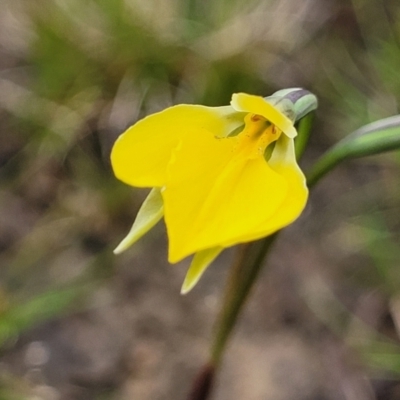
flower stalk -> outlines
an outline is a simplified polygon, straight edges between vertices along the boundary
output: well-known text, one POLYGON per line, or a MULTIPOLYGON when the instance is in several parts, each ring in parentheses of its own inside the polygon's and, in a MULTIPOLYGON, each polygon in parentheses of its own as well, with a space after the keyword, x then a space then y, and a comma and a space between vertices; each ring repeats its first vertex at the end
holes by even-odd
MULTIPOLYGON (((233 268, 226 287, 223 303, 219 317, 211 350, 211 359, 214 365, 218 366, 231 332, 258 276, 264 264, 267 255, 279 232, 276 233, 260 240, 245 244, 241 246, 239 255, 233 268)), ((310 112, 300 120, 298 126, 298 136, 295 143, 296 152, 300 158, 306 147, 310 135, 312 124, 313 116, 310 112)))
MULTIPOLYGON (((190 396, 187 400, 207 400, 211 393, 212 383, 214 379, 222 360, 226 346, 231 335, 240 313, 244 306, 265 263, 265 261, 270 249, 278 236, 279 231, 260 240, 248 243, 239 247, 239 252, 232 269, 226 287, 221 309, 217 321, 215 331, 210 353, 210 361, 201 371, 195 382, 190 396), (208 380, 202 379, 205 370, 212 371, 211 376, 208 380), (204 382, 204 387, 198 384, 204 382), (205 391, 205 384, 207 387, 205 391)), ((298 136, 295 143, 296 155, 300 158, 306 147, 310 135, 313 118, 313 113, 308 113, 298 122, 298 136)))
POLYGON ((243 245, 239 249, 240 253, 230 275, 226 289, 214 339, 211 350, 211 358, 213 365, 217 367, 220 363, 228 340, 239 315, 261 271, 266 256, 272 244, 277 236, 277 233, 263 239, 243 245))
POLYGON ((232 330, 264 263, 265 258, 279 231, 296 220, 306 205, 308 194, 305 177, 297 163, 306 146, 312 121, 308 114, 317 108, 317 99, 312 93, 300 88, 281 90, 266 98, 242 93, 233 94, 230 105, 221 107, 208 107, 192 105, 178 105, 144 118, 121 135, 113 146, 111 160, 115 175, 124 182, 132 186, 153 188, 139 212, 130 232, 115 250, 117 254, 127 249, 164 217, 169 240, 169 262, 175 263, 190 255, 194 255, 182 288, 182 294, 188 293, 198 281, 208 266, 225 248, 244 243, 241 253, 229 279, 211 350, 210 361, 202 370, 190 394, 189 400, 205 400, 209 396, 214 378, 232 330), (297 122, 302 138, 295 143, 298 133, 295 127, 297 122))
MULTIPOLYGON (((211 364, 213 368, 213 380, 220 364, 228 341, 238 317, 264 264, 265 259, 271 247, 280 231, 261 240, 243 245, 239 256, 230 276, 226 290, 221 311, 218 320, 214 341, 211 348, 211 364)), ((309 190, 324 176, 344 160, 362 157, 400 149, 400 114, 364 126, 346 137, 325 153, 315 164, 307 175, 307 185, 309 190)), ((312 113, 308 113, 299 121, 298 128, 299 135, 296 141, 296 155, 299 160, 305 149, 311 129, 313 118, 312 113)), ((207 400, 210 393, 210 386, 206 395, 197 399, 201 400, 207 400)))

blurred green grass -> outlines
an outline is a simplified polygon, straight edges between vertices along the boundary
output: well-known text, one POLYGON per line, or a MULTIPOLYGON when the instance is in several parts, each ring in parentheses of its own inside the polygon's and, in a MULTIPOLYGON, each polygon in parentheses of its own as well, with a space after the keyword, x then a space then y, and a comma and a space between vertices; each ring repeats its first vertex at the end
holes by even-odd
MULTIPOLYGON (((80 299, 108 281, 116 271, 111 250, 128 229, 140 201, 140 195, 114 180, 107 157, 117 135, 142 116, 176 103, 227 104, 232 93, 239 91, 265 95, 284 87, 302 86, 318 95, 320 104, 312 140, 304 161, 305 167, 331 144, 366 123, 399 113, 400 91, 400 8, 395 1, 311 2, 299 6, 295 1, 234 1, 220 0, 212 2, 171 0, 145 2, 132 0, 75 0, 48 2, 21 0, 1 3, 3 25, 0 35, 0 116, 1 120, 0 157, 0 260, 1 264, 0 341, 5 343, 40 321, 86 307, 80 299)), ((335 284, 351 284, 358 288, 382 292, 389 303, 398 296, 400 280, 398 238, 400 230, 399 155, 392 154, 355 162, 360 173, 349 176, 349 182, 357 187, 348 197, 344 191, 330 199, 334 207, 348 209, 355 224, 335 221, 339 235, 357 237, 356 255, 362 262, 347 258, 335 284), (371 215, 371 204, 378 204, 371 215)), ((399 356, 386 357, 385 368, 398 372, 399 356)), ((326 225, 336 216, 330 214, 326 225)))

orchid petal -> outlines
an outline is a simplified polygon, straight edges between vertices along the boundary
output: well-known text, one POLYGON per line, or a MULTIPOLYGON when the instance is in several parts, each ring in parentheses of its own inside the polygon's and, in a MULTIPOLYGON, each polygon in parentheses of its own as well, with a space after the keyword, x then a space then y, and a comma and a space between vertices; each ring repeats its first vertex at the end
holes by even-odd
POLYGON ((269 167, 262 156, 249 159, 235 153, 239 141, 238 137, 216 140, 213 136, 200 134, 185 138, 175 152, 168 171, 169 177, 163 194, 165 211, 165 217, 169 239, 169 260, 173 263, 194 252, 220 246, 225 247, 242 241, 242 237, 251 236, 254 229, 258 228, 260 222, 272 217, 285 199, 288 189, 286 180, 269 167))
POLYGON ((131 246, 152 228, 158 221, 162 219, 164 213, 163 206, 163 200, 161 194, 161 190, 158 188, 153 188, 145 200, 140 209, 129 233, 121 242, 114 251, 115 254, 120 254, 131 246))
POLYGON ((117 178, 130 185, 141 187, 160 187, 165 185, 166 179, 166 171, 172 152, 183 136, 211 132, 217 136, 226 136, 242 122, 237 117, 237 113, 230 106, 222 107, 208 107, 196 105, 178 105, 149 116, 139 121, 122 134, 114 144, 111 155, 112 167, 117 178))
POLYGON ((294 144, 293 140, 283 135, 276 143, 272 154, 268 163, 270 167, 284 178, 288 184, 288 192, 285 199, 269 220, 264 221, 260 219, 260 225, 253 233, 242 238, 243 242, 254 240, 254 237, 264 237, 269 235, 281 228, 288 225, 298 218, 304 209, 308 198, 308 191, 305 177, 298 165, 296 160, 294 144))
POLYGON ((290 138, 293 138, 297 136, 297 132, 293 125, 293 122, 274 106, 266 101, 260 96, 249 95, 244 93, 240 93, 236 94, 233 94, 231 103, 232 107, 238 111, 244 111, 263 116, 265 118, 283 132, 290 138))
POLYGON ((181 294, 187 294, 197 283, 207 268, 223 250, 222 246, 209 249, 203 250, 196 253, 189 268, 182 286, 181 294))
POLYGON ((306 185, 306 178, 298 165, 296 159, 294 141, 283 134, 276 144, 273 152, 268 162, 269 165, 272 169, 285 178, 288 183, 289 191, 287 197, 274 217, 274 220, 278 222, 284 220, 288 224, 292 222, 300 215, 304 208, 308 199, 308 189, 306 185))

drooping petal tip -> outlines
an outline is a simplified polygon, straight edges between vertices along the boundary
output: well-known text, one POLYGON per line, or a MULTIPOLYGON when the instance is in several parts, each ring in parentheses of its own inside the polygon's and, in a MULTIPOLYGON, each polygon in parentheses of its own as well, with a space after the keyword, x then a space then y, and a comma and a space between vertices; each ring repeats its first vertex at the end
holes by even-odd
POLYGON ((143 203, 137 215, 133 225, 129 233, 114 250, 114 254, 119 254, 128 249, 161 220, 163 216, 163 202, 160 188, 153 188, 143 203))
POLYGON ((182 286, 181 290, 181 294, 187 294, 197 283, 207 268, 217 257, 221 253, 223 249, 222 247, 215 247, 217 248, 207 249, 196 253, 189 268, 182 286))

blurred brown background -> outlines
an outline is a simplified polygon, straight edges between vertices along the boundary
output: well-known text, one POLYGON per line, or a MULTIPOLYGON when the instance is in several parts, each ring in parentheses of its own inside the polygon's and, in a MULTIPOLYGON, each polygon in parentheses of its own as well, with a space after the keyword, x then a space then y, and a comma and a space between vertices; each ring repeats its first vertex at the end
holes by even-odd
MULTIPOLYGON (((0 267, 0 399, 59 400, 143 400, 184 399, 195 374, 207 357, 208 345, 230 263, 235 255, 235 248, 220 256, 189 296, 178 295, 188 262, 170 267, 166 260, 166 238, 162 223, 129 251, 117 257, 111 251, 126 234, 146 193, 118 183, 110 170, 109 153, 114 140, 128 126, 145 115, 176 103, 198 103, 213 106, 228 104, 232 93, 239 91, 266 96, 283 87, 304 87, 317 95, 320 102, 309 147, 302 162, 305 171, 331 145, 363 124, 399 113, 400 89, 400 6, 397 0, 277 0, 51 0, 0 0, 0 267)), ((399 154, 393 153, 350 162, 335 170, 315 188, 304 216, 281 235, 231 342, 214 395, 215 400, 400 400, 400 294, 400 219, 399 154)))

